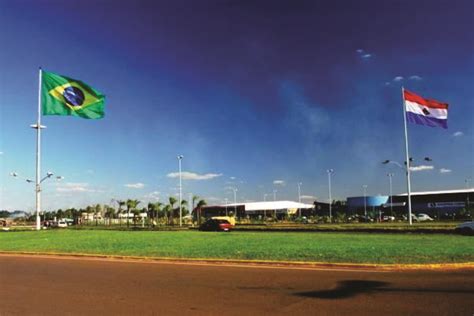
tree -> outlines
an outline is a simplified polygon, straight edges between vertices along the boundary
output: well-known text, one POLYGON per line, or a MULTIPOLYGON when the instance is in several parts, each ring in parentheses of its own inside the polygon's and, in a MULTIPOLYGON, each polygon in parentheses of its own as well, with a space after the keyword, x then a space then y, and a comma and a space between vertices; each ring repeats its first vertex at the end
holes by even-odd
POLYGON ((170 219, 170 225, 173 225, 174 213, 174 205, 177 201, 177 199, 173 197, 169 197, 169 203, 171 210, 170 217, 169 221, 170 219))
POLYGON ((206 201, 203 199, 201 199, 197 204, 196 208, 198 216, 197 215, 198 221, 198 225, 200 225, 201 221, 201 210, 203 206, 207 205, 206 201))
POLYGON ((172 209, 171 205, 168 204, 164 206, 163 210, 168 223, 170 222, 170 214, 172 209))
POLYGON ((101 213, 102 208, 100 204, 96 204, 95 208, 94 209, 94 213, 96 221, 96 227, 98 224, 98 214, 101 213))
POLYGON ((188 213, 188 208, 187 210, 188 202, 186 200, 182 200, 181 202, 181 206, 182 216, 186 216, 188 213))
POLYGON ((126 203, 127 207, 127 227, 129 227, 129 217, 130 211, 134 211, 140 202, 139 200, 134 200, 128 199, 126 203))
POLYGON ((200 197, 196 195, 193 195, 192 198, 192 207, 191 211, 194 211, 196 202, 197 201, 201 198, 200 197))
POLYGON ((157 218, 161 217, 158 215, 161 213, 162 209, 163 203, 159 202, 155 202, 157 203, 154 203, 154 207, 156 212, 156 216, 157 218))
POLYGON ((105 210, 105 215, 109 220, 109 226, 111 223, 112 219, 113 219, 115 214, 115 210, 114 208, 109 206, 105 206, 106 212, 105 210))
POLYGON ((156 208, 155 209, 155 204, 150 202, 149 202, 147 206, 147 214, 152 220, 155 216, 156 208))
POLYGON ((122 224, 122 217, 120 216, 122 213, 122 207, 125 206, 126 202, 122 200, 118 200, 116 201, 118 205, 118 209, 117 213, 119 217, 120 227, 122 224))

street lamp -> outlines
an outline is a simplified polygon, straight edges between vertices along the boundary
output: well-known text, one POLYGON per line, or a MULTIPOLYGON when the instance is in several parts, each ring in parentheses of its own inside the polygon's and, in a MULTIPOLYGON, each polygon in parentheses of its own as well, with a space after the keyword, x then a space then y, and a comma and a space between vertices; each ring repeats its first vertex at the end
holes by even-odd
MULTIPOLYGON (((298 184, 297 182, 298 188, 298 200, 300 204, 301 202, 301 188, 302 184, 300 181, 298 184)), ((299 217, 301 217, 301 208, 299 208, 299 217)))
POLYGON ((234 196, 234 216, 237 220, 237 209, 236 194, 238 190, 238 189, 234 187, 233 189, 232 187, 232 189, 234 196))
MULTIPOLYGON (((276 202, 276 196, 277 191, 275 188, 273 191, 273 201, 276 202)), ((274 207, 274 215, 276 219, 276 203, 274 205, 275 209, 274 207)))
POLYGON ((335 172, 334 171, 333 169, 329 169, 327 170, 328 178, 328 182, 329 200, 329 219, 331 223, 332 221, 332 204, 331 187, 331 174, 335 172))
MULTIPOLYGON (((36 194, 37 205, 36 210, 36 229, 39 230, 41 229, 40 210, 40 196, 41 188, 40 184, 54 175, 52 172, 47 172, 46 176, 45 176, 41 179, 38 178, 39 181, 37 182, 35 190, 36 194)), ((20 176, 17 172, 11 172, 10 175, 15 178, 22 179, 29 183, 33 183, 34 181, 28 178, 24 178, 20 176)), ((64 179, 64 177, 62 176, 56 176, 57 181, 64 179)))
MULTIPOLYGON (((385 164, 392 163, 405 170, 406 174, 407 184, 407 195, 408 215, 409 225, 412 225, 412 217, 411 196, 411 182, 410 178, 411 163, 414 159, 412 157, 408 157, 408 145, 406 145, 407 147, 406 152, 407 150, 407 155, 406 159, 408 159, 404 162, 405 166, 405 167, 396 161, 388 160, 383 161, 382 164, 385 164)), ((424 159, 422 160, 429 162, 433 161, 432 158, 428 157, 424 157, 424 159)), ((407 136, 406 134, 405 132, 405 136, 407 136)))
POLYGON ((225 212, 227 218, 228 215, 228 198, 225 198, 225 212))
POLYGON ((466 180, 465 178, 466 192, 466 209, 469 213, 470 209, 470 205, 468 204, 470 204, 469 197, 469 192, 467 191, 470 187, 470 181, 472 180, 471 178, 467 178, 466 180))
POLYGON ((301 189, 302 183, 300 182, 297 183, 298 189, 298 200, 300 204, 301 202, 301 189))
POLYGON ((367 209, 365 208, 367 207, 366 203, 367 205, 366 200, 366 193, 367 185, 362 185, 362 186, 364 193, 364 211, 365 221, 367 221, 367 209))
POLYGON ((392 178, 394 175, 394 173, 388 173, 387 175, 389 178, 389 183, 390 193, 389 191, 390 197, 390 215, 393 216, 393 206, 392 189, 392 178))
POLYGON ((181 164, 182 160, 184 157, 183 155, 179 155, 177 156, 179 168, 179 217, 180 215, 179 224, 180 228, 182 225, 182 204, 181 206, 182 200, 182 179, 181 164))

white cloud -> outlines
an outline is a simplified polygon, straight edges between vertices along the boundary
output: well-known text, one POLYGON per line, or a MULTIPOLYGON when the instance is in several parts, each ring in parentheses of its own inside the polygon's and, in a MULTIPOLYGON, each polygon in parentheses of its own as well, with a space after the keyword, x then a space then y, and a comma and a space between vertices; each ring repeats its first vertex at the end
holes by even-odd
POLYGON ((131 184, 125 184, 124 186, 129 188, 138 189, 142 189, 145 185, 142 183, 135 183, 131 184))
POLYGON ((385 82, 385 86, 389 86, 391 83, 389 82, 385 82))
POLYGON ((60 184, 56 189, 57 192, 96 192, 96 190, 90 189, 88 186, 90 185, 87 183, 63 183, 65 184, 60 184))
POLYGON ((463 136, 465 134, 463 132, 459 131, 458 131, 454 133, 453 132, 452 136, 457 137, 463 136))
POLYGON ((301 195, 301 199, 306 200, 315 200, 316 198, 315 196, 309 195, 301 195))
POLYGON ((158 191, 154 191, 149 193, 145 195, 144 194, 144 198, 150 200, 159 201, 160 197, 160 192, 158 191))
POLYGON ((451 169, 443 168, 442 167, 439 171, 441 172, 439 173, 450 173, 453 171, 451 169))
POLYGON ((361 55, 362 58, 367 59, 372 57, 372 54, 369 53, 361 55))
POLYGON ((362 49, 357 49, 356 52, 359 54, 361 54, 365 51, 362 49))
POLYGON ((405 78, 402 76, 397 76, 393 78, 394 83, 395 82, 399 82, 403 80, 405 78))
POLYGON ((285 185, 285 181, 283 180, 274 180, 273 183, 275 185, 279 185, 283 186, 285 185))
POLYGON ((429 170, 433 170, 434 168, 433 166, 429 165, 419 165, 421 166, 416 166, 410 167, 410 170, 413 172, 424 171, 429 170))
POLYGON ((235 178, 237 177, 232 176, 228 179, 233 180, 237 179, 235 178))
POLYGON ((413 75, 408 78, 411 80, 419 81, 422 80, 422 77, 421 77, 417 75, 413 75))
POLYGON ((3 155, 3 152, 0 151, 0 155, 3 155))
MULTIPOLYGON (((214 179, 214 178, 222 176, 222 174, 211 173, 203 174, 199 174, 191 172, 181 172, 181 176, 183 180, 207 180, 214 179)), ((169 173, 166 177, 173 178, 179 178, 179 172, 175 172, 173 173, 169 173)))

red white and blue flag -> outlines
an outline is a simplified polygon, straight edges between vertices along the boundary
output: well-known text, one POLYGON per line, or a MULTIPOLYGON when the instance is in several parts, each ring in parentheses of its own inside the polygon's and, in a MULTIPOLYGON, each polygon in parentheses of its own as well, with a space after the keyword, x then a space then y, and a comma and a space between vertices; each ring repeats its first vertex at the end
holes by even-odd
POLYGON ((404 89, 404 97, 407 121, 417 124, 424 125, 432 127, 441 127, 447 129, 448 104, 434 100, 430 99, 426 99, 404 89))

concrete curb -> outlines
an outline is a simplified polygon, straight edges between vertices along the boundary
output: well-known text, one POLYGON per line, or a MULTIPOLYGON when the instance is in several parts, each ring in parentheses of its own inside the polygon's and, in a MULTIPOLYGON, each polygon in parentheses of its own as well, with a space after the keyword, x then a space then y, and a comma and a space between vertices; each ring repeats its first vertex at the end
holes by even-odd
POLYGON ((474 270, 474 262, 458 263, 409 264, 374 264, 344 263, 316 262, 284 261, 254 260, 220 259, 192 258, 149 257, 92 254, 72 253, 48 253, 15 251, 0 251, 0 256, 18 256, 33 257, 75 259, 106 260, 134 262, 145 262, 187 264, 199 264, 239 266, 270 267, 312 269, 356 270, 387 271, 430 270, 474 270))

